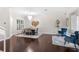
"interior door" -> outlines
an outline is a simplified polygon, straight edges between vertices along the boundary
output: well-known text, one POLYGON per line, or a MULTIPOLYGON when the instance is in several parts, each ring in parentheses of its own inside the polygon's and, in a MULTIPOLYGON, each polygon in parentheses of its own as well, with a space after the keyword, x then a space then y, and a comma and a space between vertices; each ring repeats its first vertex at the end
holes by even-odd
POLYGON ((77 30, 77 16, 75 15, 71 15, 71 32, 73 32, 77 30))

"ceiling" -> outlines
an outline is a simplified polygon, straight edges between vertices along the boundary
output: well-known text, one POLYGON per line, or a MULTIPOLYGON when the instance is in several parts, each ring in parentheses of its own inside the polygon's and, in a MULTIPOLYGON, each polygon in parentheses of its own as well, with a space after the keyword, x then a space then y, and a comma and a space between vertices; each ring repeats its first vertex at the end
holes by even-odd
POLYGON ((49 15, 56 16, 54 15, 60 16, 61 14, 64 15, 68 15, 78 9, 79 8, 73 7, 13 7, 15 8, 11 8, 12 12, 23 16, 32 15, 47 15, 51 14, 49 15))

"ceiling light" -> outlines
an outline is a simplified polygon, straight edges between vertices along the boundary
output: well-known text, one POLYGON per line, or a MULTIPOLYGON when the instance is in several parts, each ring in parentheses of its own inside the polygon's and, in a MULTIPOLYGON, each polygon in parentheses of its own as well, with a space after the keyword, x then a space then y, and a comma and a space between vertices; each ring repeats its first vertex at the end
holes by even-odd
POLYGON ((27 16, 30 21, 31 21, 32 17, 33 16, 27 16))
POLYGON ((37 13, 36 12, 32 12, 26 11, 25 14, 28 15, 37 15, 37 13))

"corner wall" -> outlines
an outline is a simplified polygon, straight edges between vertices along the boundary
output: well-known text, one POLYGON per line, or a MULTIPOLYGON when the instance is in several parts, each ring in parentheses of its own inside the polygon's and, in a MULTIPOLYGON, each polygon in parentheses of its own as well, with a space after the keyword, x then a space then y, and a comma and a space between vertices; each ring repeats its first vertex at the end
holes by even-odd
POLYGON ((10 33, 9 32, 10 28, 9 30, 10 26, 10 22, 9 15, 9 8, 4 7, 0 7, 0 26, 2 26, 6 28, 6 36, 9 37, 10 33))

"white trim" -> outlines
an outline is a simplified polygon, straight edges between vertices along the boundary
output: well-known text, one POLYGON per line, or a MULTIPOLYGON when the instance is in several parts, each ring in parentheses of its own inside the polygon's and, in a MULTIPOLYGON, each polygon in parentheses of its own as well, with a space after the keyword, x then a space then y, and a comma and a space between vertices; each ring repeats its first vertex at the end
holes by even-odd
POLYGON ((6 40, 11 38, 13 35, 10 35, 10 36, 6 38, 6 40))
POLYGON ((5 31, 5 36, 3 40, 0 41, 3 41, 4 45, 4 52, 6 52, 6 28, 2 26, 0 26, 0 29, 5 31))
POLYGON ((45 32, 41 34, 51 34, 49 35, 55 34, 59 34, 57 33, 48 33, 45 32))
POLYGON ((2 26, 0 26, 0 30, 1 29, 6 31, 6 28, 2 26))

